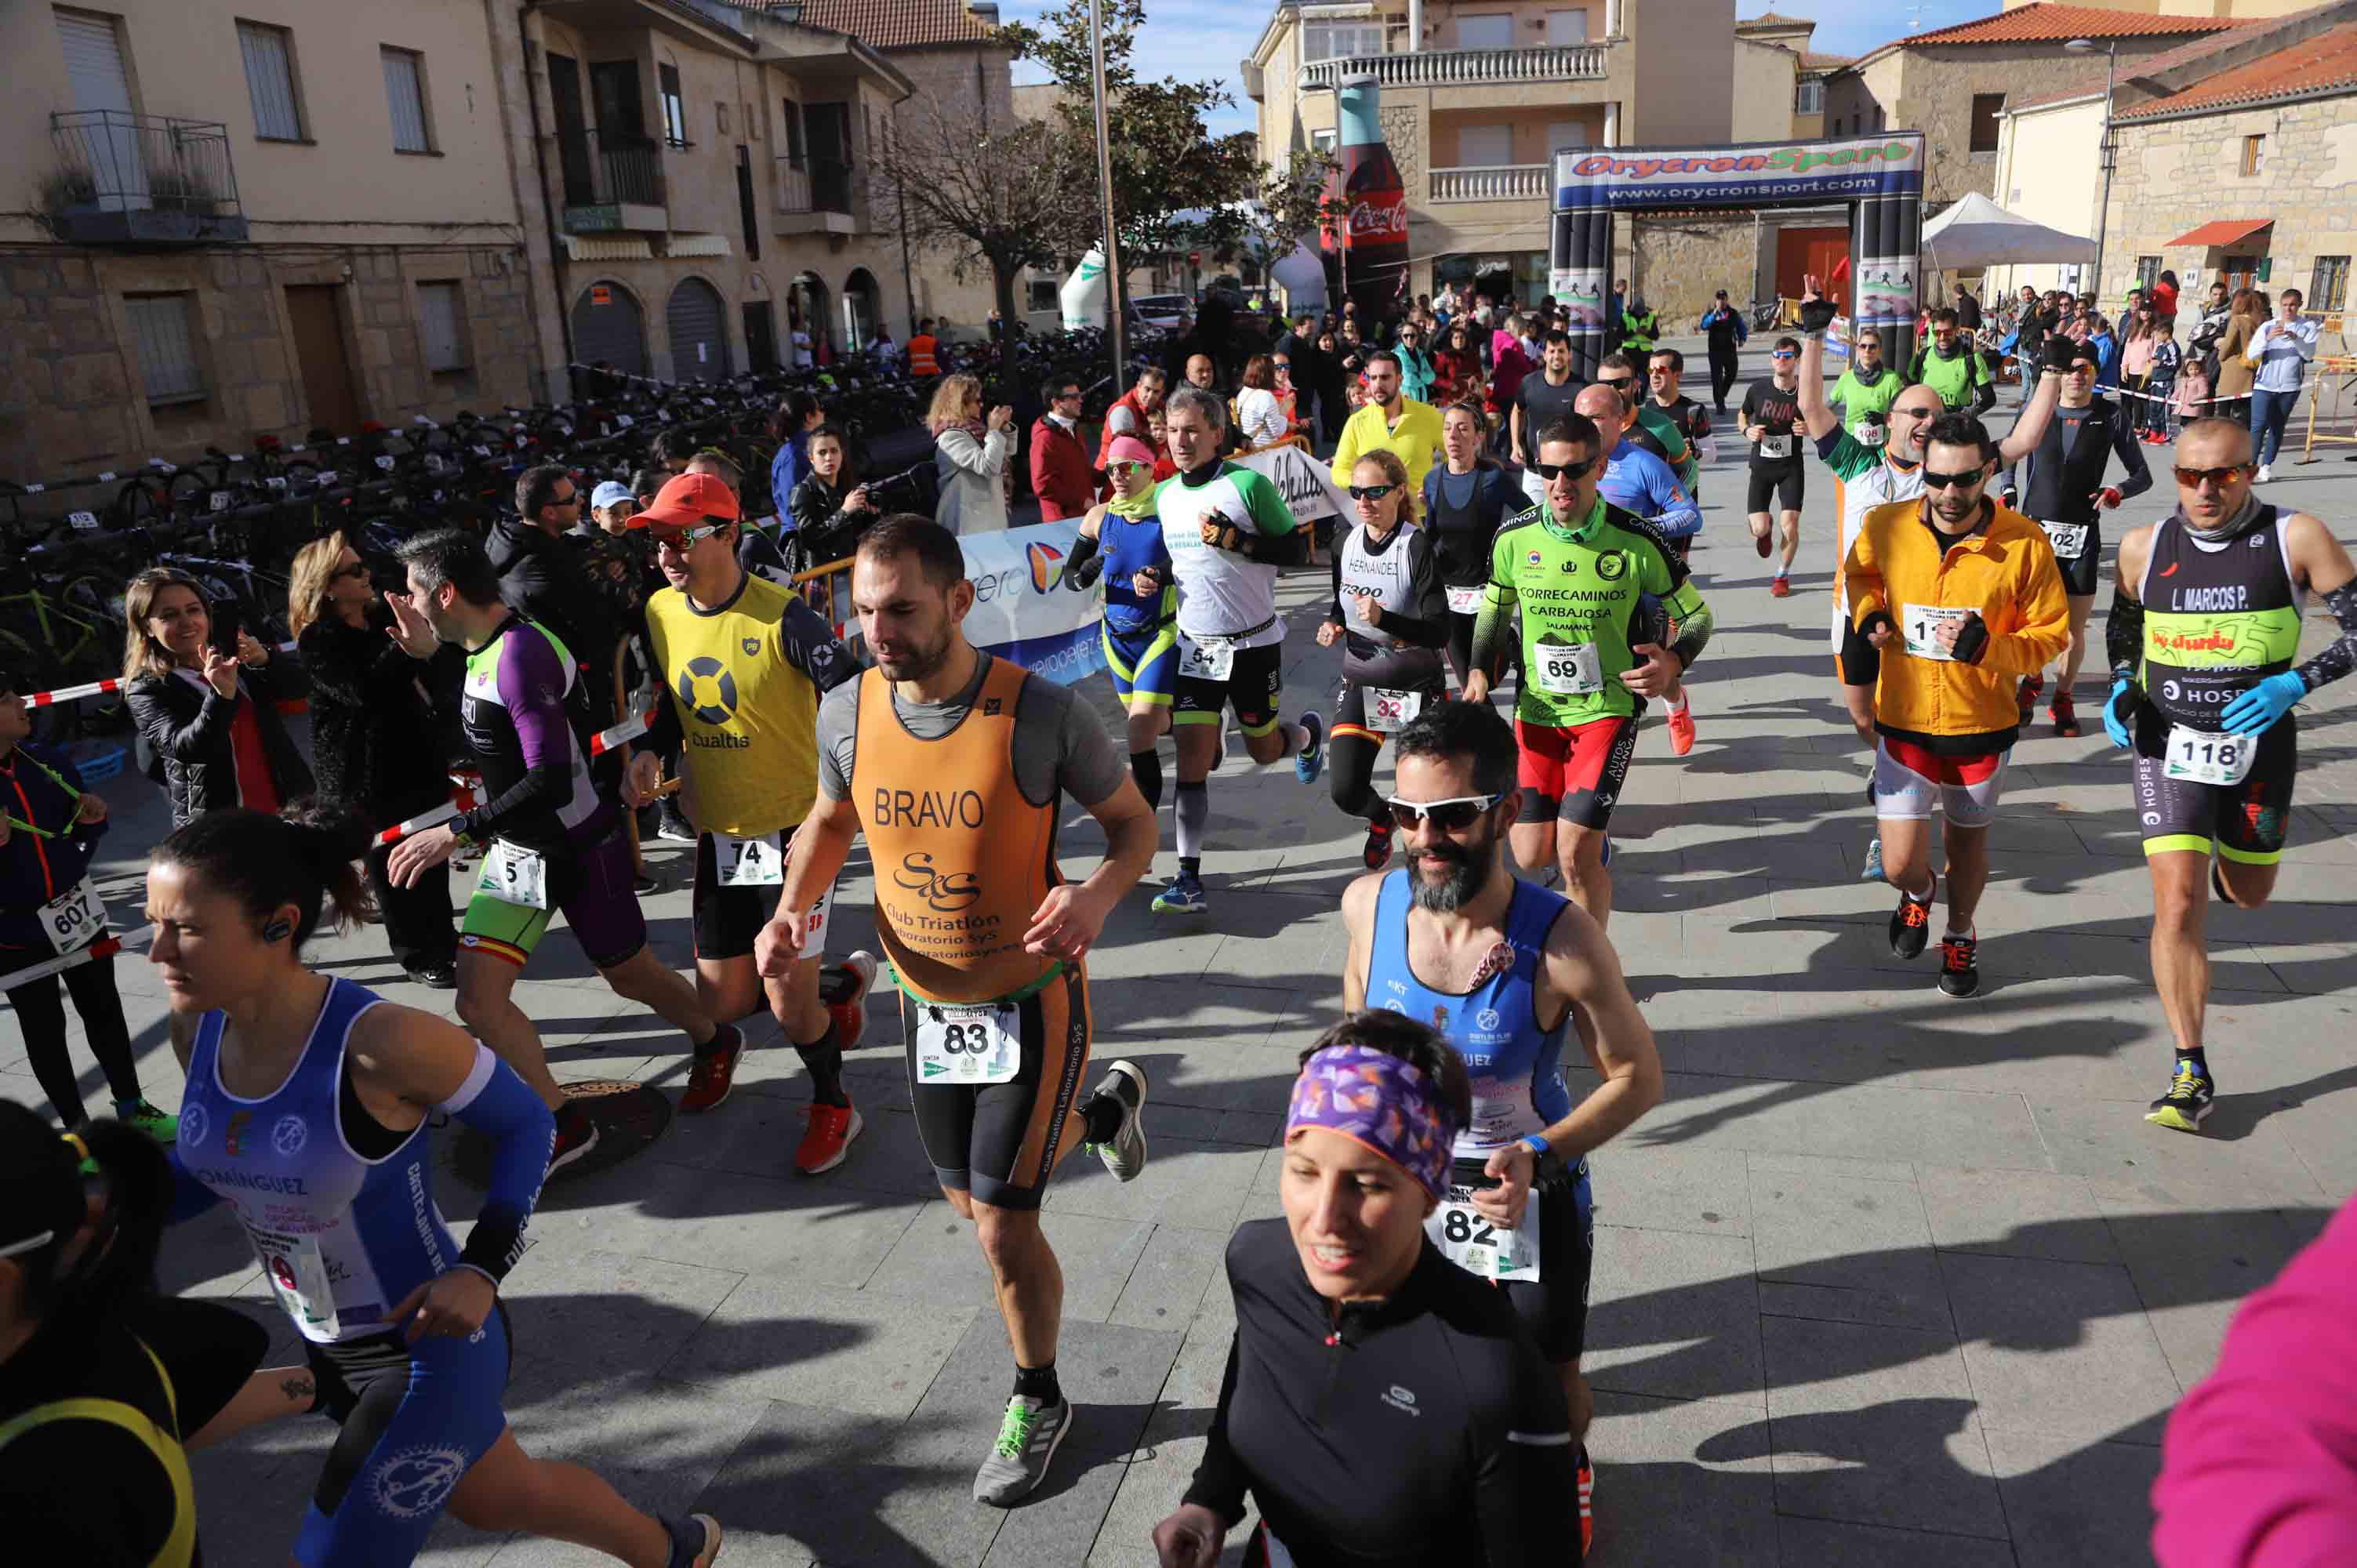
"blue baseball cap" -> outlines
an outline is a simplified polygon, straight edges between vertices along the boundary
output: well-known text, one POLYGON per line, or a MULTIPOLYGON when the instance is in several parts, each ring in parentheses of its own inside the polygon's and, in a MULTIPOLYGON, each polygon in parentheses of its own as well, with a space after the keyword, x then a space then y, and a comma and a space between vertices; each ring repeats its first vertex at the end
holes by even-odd
POLYGON ((635 502, 635 498, 627 485, 613 480, 598 483, 592 495, 591 503, 593 510, 602 510, 617 502, 635 502))

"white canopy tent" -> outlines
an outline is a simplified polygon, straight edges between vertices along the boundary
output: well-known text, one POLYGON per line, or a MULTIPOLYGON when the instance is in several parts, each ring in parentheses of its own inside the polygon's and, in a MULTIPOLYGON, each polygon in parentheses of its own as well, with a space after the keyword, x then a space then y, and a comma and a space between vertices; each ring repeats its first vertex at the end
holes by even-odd
POLYGON ((2092 260, 2095 246, 2091 239, 2052 229, 1999 207, 1986 197, 1975 192, 1964 198, 1924 226, 1920 246, 1927 265, 1942 272, 1972 271, 1999 265, 2025 263, 2085 263, 2092 260))

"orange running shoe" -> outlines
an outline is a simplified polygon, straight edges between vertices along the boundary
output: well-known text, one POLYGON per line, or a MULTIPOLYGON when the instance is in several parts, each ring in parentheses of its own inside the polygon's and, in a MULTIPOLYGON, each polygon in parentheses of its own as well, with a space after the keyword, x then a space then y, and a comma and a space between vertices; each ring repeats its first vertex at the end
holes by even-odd
POLYGON ((840 1107, 814 1103, 808 1111, 809 1122, 795 1156, 796 1170, 808 1176, 822 1174, 844 1163, 850 1143, 860 1133, 865 1125, 855 1107, 847 1104, 840 1107))
POLYGON ((1691 752, 1695 742, 1696 735, 1690 699, 1682 706, 1668 713, 1667 725, 1673 754, 1682 757, 1691 752))

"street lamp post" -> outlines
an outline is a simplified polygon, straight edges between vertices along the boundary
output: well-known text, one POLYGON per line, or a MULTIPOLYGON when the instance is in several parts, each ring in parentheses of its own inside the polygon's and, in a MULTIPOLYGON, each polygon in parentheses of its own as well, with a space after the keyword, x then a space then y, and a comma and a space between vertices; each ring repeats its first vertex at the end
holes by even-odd
POLYGON ((1104 237, 1109 327, 1114 357, 1112 385, 1115 397, 1125 392, 1128 379, 1125 351, 1125 288, 1111 173, 1107 101, 1103 38, 1103 0, 1091 0, 1092 85, 1104 237))
POLYGON ((2063 46, 2070 52, 2091 53, 2101 48, 2107 56, 2106 87, 2104 95, 2100 157, 2103 177, 2093 264, 2093 290, 2100 303, 2103 298, 2102 272, 2105 244, 2109 199, 2115 159, 2113 137, 2113 114, 2116 64, 2116 41, 2099 46, 2088 38, 2075 38, 2063 46))

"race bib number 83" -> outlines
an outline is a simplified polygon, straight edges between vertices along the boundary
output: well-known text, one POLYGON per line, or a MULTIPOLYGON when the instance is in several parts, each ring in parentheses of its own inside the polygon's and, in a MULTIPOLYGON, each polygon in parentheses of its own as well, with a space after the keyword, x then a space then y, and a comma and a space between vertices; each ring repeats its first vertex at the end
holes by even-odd
POLYGON ((919 1084, 970 1085, 1006 1082, 1014 1079, 1020 1066, 1018 1009, 1015 1004, 943 1005, 919 1003, 916 1043, 919 1084))

